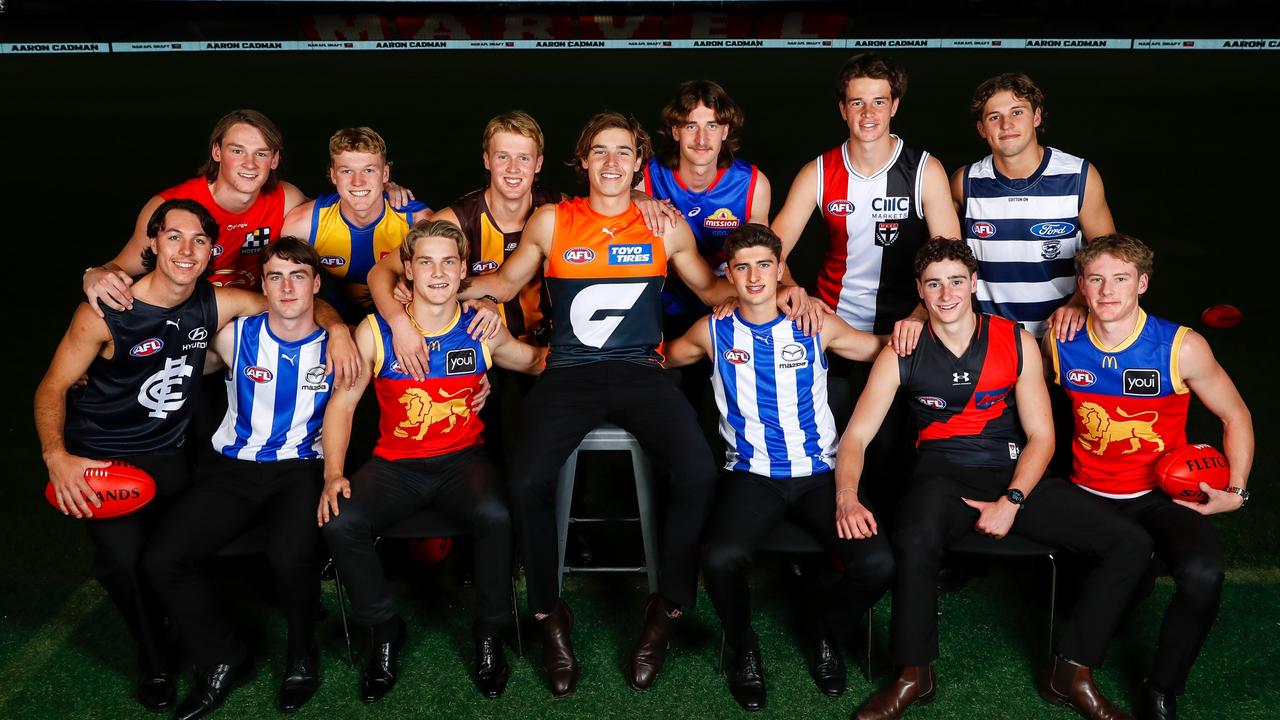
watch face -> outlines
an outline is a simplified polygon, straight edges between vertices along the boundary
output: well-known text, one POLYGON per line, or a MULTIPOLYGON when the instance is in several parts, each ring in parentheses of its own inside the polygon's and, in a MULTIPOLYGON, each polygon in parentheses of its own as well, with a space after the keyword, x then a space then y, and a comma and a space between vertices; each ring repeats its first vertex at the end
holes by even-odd
POLYGON ((1024 494, 1020 490, 1012 489, 1007 492, 1006 496, 1010 502, 1016 505, 1022 504, 1025 498, 1024 494))

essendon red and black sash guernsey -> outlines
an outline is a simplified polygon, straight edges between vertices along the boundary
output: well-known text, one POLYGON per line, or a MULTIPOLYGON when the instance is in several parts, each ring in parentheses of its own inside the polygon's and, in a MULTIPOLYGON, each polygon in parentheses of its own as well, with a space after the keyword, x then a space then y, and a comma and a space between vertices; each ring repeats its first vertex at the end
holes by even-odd
POLYGON ((899 360, 901 386, 907 395, 918 433, 917 445, 922 452, 941 454, 956 464, 966 466, 1006 466, 1015 462, 1025 441, 1015 406, 1015 386, 1023 361, 1018 325, 1012 321, 979 313, 974 335, 966 352, 956 358, 927 325, 913 354, 899 360))

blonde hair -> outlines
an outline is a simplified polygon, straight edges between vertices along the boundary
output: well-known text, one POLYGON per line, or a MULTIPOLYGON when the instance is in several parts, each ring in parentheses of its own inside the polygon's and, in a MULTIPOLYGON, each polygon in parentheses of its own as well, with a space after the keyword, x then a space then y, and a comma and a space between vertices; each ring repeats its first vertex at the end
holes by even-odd
POLYGON ((1074 256, 1076 272, 1079 277, 1083 277, 1085 267, 1105 253, 1122 261, 1134 264, 1139 274, 1153 275, 1154 253, 1152 249, 1140 240, 1122 233, 1113 233, 1089 240, 1074 256))
POLYGON ((532 116, 525 112, 517 110, 501 114, 489 120, 484 129, 482 144, 483 152, 488 152, 490 143, 495 135, 500 132, 506 132, 526 137, 532 139, 537 147, 538 154, 542 155, 544 151, 544 135, 538 123, 532 116))
POLYGON ((339 130, 330 138, 328 148, 331 159, 344 152, 356 152, 372 154, 378 154, 385 163, 387 159, 386 143, 379 133, 368 127, 346 128, 339 130))

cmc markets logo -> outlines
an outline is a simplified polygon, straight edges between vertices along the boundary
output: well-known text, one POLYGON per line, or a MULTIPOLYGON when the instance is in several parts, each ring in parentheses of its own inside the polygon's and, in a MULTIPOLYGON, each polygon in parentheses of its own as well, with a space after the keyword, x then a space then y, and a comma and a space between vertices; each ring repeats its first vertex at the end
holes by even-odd
POLYGON ((1068 381, 1073 384, 1082 387, 1088 387, 1093 385, 1097 380, 1096 375, 1090 371, 1081 369, 1073 369, 1068 372, 1067 377, 1068 381))
POLYGON ((729 362, 736 365, 744 364, 750 360, 750 354, 745 350, 733 348, 723 351, 723 357, 729 362))
POLYGON ((986 222, 974 222, 971 227, 973 233, 977 238, 984 239, 992 237, 996 234, 996 228, 992 223, 986 222))
POLYGON ((831 215, 842 217, 852 214, 855 210, 854 204, 851 201, 844 199, 830 201, 826 207, 826 212, 831 215))
POLYGON ((267 368, 259 366, 251 366, 245 368, 243 372, 245 377, 257 383, 265 383, 273 380, 273 373, 267 368))
POLYGON ((566 250, 563 256, 566 262, 573 264, 585 264, 595 260, 595 253, 592 249, 584 247, 576 247, 566 250))
POLYGON ((1059 238, 1070 234, 1076 230, 1074 224, 1067 222, 1044 222, 1031 226, 1030 230, 1033 235, 1042 238, 1059 238))
POLYGON ((146 357, 154 354, 160 351, 165 345, 161 339, 153 337, 143 341, 132 347, 129 352, 132 357, 146 357))

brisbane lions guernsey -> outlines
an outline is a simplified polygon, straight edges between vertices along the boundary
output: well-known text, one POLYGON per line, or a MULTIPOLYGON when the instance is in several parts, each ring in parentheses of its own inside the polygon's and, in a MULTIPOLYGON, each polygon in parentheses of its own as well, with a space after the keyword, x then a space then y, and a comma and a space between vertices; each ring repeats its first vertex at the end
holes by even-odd
POLYGON ((663 240, 652 235, 634 203, 621 215, 603 216, 591 209, 587 198, 577 198, 557 204, 554 235, 545 275, 553 312, 550 351, 546 367, 565 367, 606 360, 619 360, 658 365, 662 359, 657 349, 662 339, 662 307, 660 293, 666 273, 667 259, 663 240))
POLYGON ((1158 486, 1153 467, 1163 452, 1186 444, 1185 428, 1190 394, 1179 373, 1179 352, 1188 328, 1150 315, 1139 309, 1138 321, 1132 335, 1116 347, 1104 348, 1093 333, 1092 316, 1087 324, 1088 333, 1078 333, 1073 341, 1055 341, 1052 346, 1055 380, 1066 392, 1073 406, 1073 481, 1091 492, 1111 498, 1132 498, 1146 493, 1158 486))
MULTIPOLYGON (((706 190, 699 192, 690 191, 680 179, 678 172, 667 167, 657 158, 652 158, 645 167, 645 186, 653 197, 667 200, 684 214, 696 239, 698 251, 717 274, 724 277, 723 243, 728 234, 738 227, 747 223, 751 213, 753 195, 758 175, 757 167, 742 160, 735 160, 729 167, 721 168, 706 190)), ((663 291, 664 308, 668 314, 704 313, 707 307, 677 278, 671 278, 663 291)))
POLYGON ((722 320, 708 318, 714 348, 712 378, 714 393, 720 416, 720 431, 726 446, 726 468, 779 479, 805 477, 833 470, 838 437, 827 400, 826 363, 818 334, 807 338, 795 323, 781 316, 761 326, 749 323, 737 312, 722 320))
POLYGON ((294 459, 317 459, 322 457, 321 426, 331 387, 331 377, 326 371, 327 332, 321 328, 297 341, 285 341, 276 337, 269 327, 267 312, 255 316, 238 318, 234 322, 234 341, 232 355, 227 361, 226 381, 228 406, 224 419, 212 439, 214 450, 234 459, 261 462, 294 459))
POLYGON ((890 333, 895 322, 909 315, 918 303, 912 263, 916 251, 926 238, 927 230, 920 201, 924 170, 929 154, 909 147, 895 135, 895 148, 889 162, 870 176, 859 175, 848 158, 846 143, 817 157, 818 186, 816 199, 830 237, 830 246, 821 263, 818 278, 818 297, 855 328, 881 335, 890 333))
POLYGON ((187 301, 170 308, 157 307, 135 298, 133 310, 117 311, 100 304, 114 344, 112 358, 95 357, 87 372, 88 385, 69 391, 64 435, 67 448, 72 454, 99 459, 177 450, 182 446, 198 395, 208 342, 219 327, 214 287, 201 279, 187 301))
POLYGON ((433 457, 458 451, 482 442, 481 432, 483 425, 478 413, 472 413, 471 402, 492 362, 487 345, 470 337, 465 330, 475 314, 473 310, 462 311, 460 305, 451 323, 436 335, 424 335, 423 341, 429 347, 429 367, 425 380, 417 381, 402 371, 394 353, 390 326, 379 314, 371 314, 366 320, 374 331, 375 359, 373 383, 380 410, 380 432, 373 454, 386 460, 433 457))
POLYGON ((913 355, 899 359, 900 385, 909 399, 909 406, 918 431, 918 447, 920 451, 940 454, 956 464, 971 467, 1006 467, 1015 463, 1025 442, 1016 409, 1015 387, 1023 362, 1019 326, 1012 321, 985 314, 977 314, 975 332, 966 351, 958 358, 949 350, 927 324, 913 355))
MULTIPOLYGON (((485 187, 467 194, 450 205, 471 245, 469 274, 482 275, 495 272, 517 247, 524 228, 506 233, 500 229, 485 201, 485 187)), ((541 272, 537 273, 512 300, 502 304, 500 311, 508 329, 514 337, 533 344, 545 346, 550 301, 546 293, 541 272)), ((534 185, 530 213, 542 205, 558 203, 562 196, 534 185)))
POLYGON ((212 195, 207 182, 201 175, 161 192, 160 196, 165 199, 189 199, 197 201, 211 213, 219 226, 219 239, 212 249, 213 254, 205 278, 217 286, 255 288, 260 279, 260 268, 257 254, 275 239, 283 226, 285 206, 285 192, 279 185, 271 192, 260 192, 254 204, 243 213, 231 213, 217 204, 212 195))

